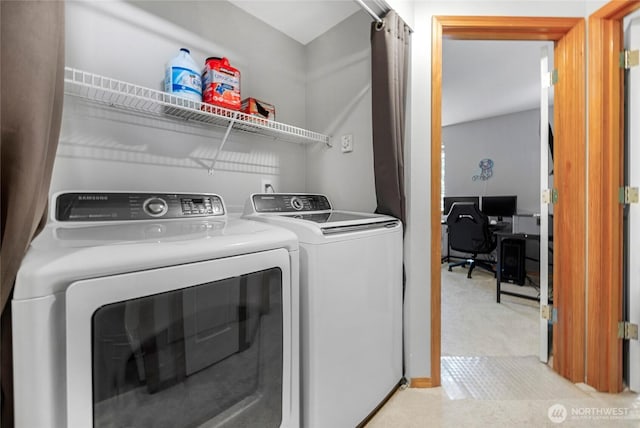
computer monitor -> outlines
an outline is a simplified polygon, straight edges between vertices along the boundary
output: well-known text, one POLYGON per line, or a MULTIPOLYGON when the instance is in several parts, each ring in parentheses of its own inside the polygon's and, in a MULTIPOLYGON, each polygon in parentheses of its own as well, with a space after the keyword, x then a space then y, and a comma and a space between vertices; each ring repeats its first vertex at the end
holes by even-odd
POLYGON ((513 215, 517 214, 517 196, 512 195, 510 196, 483 196, 482 201, 481 210, 485 215, 498 217, 498 221, 501 221, 503 217, 510 217, 513 215))
POLYGON ((443 199, 444 204, 443 211, 444 215, 447 215, 449 212, 453 203, 458 202, 470 202, 475 203, 480 208, 480 196, 445 196, 443 199))

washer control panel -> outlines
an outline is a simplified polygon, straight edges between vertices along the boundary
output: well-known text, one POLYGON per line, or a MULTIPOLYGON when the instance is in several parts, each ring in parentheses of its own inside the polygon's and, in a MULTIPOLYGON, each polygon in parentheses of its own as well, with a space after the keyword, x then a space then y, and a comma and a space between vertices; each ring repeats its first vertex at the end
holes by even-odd
POLYGON ((258 194, 252 195, 253 205, 257 213, 278 213, 295 212, 322 211, 331 210, 331 206, 326 196, 317 194, 297 194, 267 193, 265 194, 258 194))
POLYGON ((57 196, 56 203, 55 218, 59 221, 110 221, 160 219, 170 219, 225 215, 224 204, 220 196, 212 194, 177 194, 147 193, 112 193, 93 192, 89 193, 64 193, 57 196))

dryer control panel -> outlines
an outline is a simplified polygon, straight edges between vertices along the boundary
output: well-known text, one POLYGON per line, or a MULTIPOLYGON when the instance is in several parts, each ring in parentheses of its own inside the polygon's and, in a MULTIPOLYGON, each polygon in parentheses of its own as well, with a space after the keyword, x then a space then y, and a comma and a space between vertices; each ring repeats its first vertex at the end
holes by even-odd
POLYGON ((90 193, 63 193, 57 196, 56 203, 55 218, 59 221, 113 221, 190 218, 195 217, 224 216, 225 212, 224 204, 220 196, 212 194, 174 194, 152 193, 115 193, 92 192, 90 193))
POLYGON ((274 193, 268 193, 264 194, 256 194, 252 195, 253 205, 256 213, 280 213, 293 212, 322 211, 331 210, 331 206, 326 196, 317 194, 296 194, 274 193))

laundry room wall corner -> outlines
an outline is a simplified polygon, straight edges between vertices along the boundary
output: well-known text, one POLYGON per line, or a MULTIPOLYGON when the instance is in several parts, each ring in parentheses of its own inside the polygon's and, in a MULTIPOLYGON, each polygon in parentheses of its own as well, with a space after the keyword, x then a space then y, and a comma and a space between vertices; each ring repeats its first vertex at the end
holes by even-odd
MULTIPOLYGON (((161 91, 166 62, 183 47, 188 48, 196 63, 203 66, 207 56, 225 56, 241 73, 241 96, 264 100, 275 105, 279 122, 306 128, 305 117, 306 79, 304 46, 226 1, 185 3, 176 1, 106 2, 75 1, 68 3, 66 10, 66 66, 161 91)), ((67 190, 132 190, 147 190, 216 192, 224 197, 230 211, 241 211, 246 195, 261 190, 262 179, 269 179, 277 190, 296 189, 305 181, 305 145, 284 142, 274 138, 232 131, 226 144, 213 165, 225 128, 200 125, 157 117, 146 117, 88 103, 66 95, 62 131, 53 175, 51 193, 67 190)))
POLYGON ((371 115, 371 79, 370 66, 371 60, 369 35, 371 18, 363 11, 359 11, 307 45, 307 125, 311 128, 332 136, 333 147, 318 145, 308 147, 306 156, 307 174, 307 192, 327 194, 336 208, 364 212, 373 212, 376 206, 374 181, 371 115), (342 135, 351 135, 353 140, 353 152, 342 153, 341 140, 342 135))

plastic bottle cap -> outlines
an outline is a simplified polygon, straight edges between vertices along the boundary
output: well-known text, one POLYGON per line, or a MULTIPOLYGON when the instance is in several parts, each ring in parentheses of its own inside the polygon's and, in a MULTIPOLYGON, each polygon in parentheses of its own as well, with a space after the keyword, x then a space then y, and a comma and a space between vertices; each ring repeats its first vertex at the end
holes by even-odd
POLYGON ((180 51, 183 51, 189 54, 190 54, 190 53, 189 49, 185 48, 181 48, 180 51))

